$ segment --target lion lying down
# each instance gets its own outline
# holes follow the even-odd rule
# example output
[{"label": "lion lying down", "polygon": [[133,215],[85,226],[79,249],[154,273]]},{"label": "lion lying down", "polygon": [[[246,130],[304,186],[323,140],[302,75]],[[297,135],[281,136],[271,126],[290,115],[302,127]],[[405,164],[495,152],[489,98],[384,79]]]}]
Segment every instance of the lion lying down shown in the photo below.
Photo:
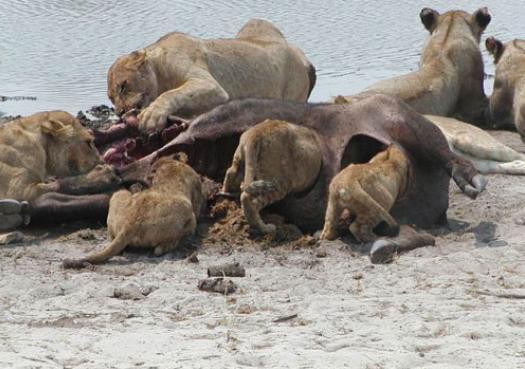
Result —
[{"label": "lion lying down", "polygon": [[484,174],[498,174],[525,175],[525,154],[516,151],[502,143],[480,128],[452,118],[437,116],[425,115],[426,118],[436,125],[443,133],[452,151],[473,163],[474,167],[480,172]]},{"label": "lion lying down", "polygon": [[110,200],[107,222],[109,235],[113,241],[101,251],[97,251],[79,260],[64,260],[64,267],[74,268],[83,266],[86,262],[94,264],[101,263],[122,252],[127,246],[134,247],[149,247],[154,248],[154,255],[159,256],[175,249],[183,238],[194,233],[198,218],[205,203],[199,175],[186,163],[187,159],[186,154],[178,154],[178,161],[168,157],[161,158],[152,165],[152,183],[150,188],[137,193],[132,193],[127,190],[122,190],[115,193]]},{"label": "lion lying down", "polygon": [[67,185],[62,179],[85,174],[91,171],[93,175],[86,176],[86,185],[92,186],[98,174],[104,173],[108,180],[117,182],[118,178],[110,167],[100,165],[102,162],[96,149],[93,144],[93,135],[86,129],[70,114],[62,111],[52,111],[39,113],[12,121],[0,126],[0,230],[14,227],[28,221],[27,206],[26,202],[30,203],[41,195],[50,192],[66,192],[66,186],[71,194],[72,186],[78,188],[80,180],[73,182],[66,179]]},{"label": "lion lying down", "polygon": [[249,224],[263,233],[274,233],[276,229],[274,224],[265,224],[258,213],[265,207],[280,200],[292,193],[298,193],[309,189],[315,182],[321,169],[322,157],[319,139],[313,130],[286,122],[277,120],[265,120],[242,134],[231,166],[226,173],[223,185],[223,192],[237,192],[241,189],[241,206]]},{"label": "lion lying down", "polygon": [[120,57],[111,66],[108,73],[108,95],[119,115],[143,109],[138,117],[139,129],[153,131],[164,127],[170,115],[186,117],[194,117],[230,100],[252,97],[281,99],[305,102],[316,82],[315,69],[300,49],[288,43],[282,33],[271,23],[263,20],[253,19],[246,23],[234,38],[222,39],[200,39],[186,34],[174,32],[161,37],[158,41],[142,49]]},{"label": "lion lying down", "polygon": [[373,242],[377,237],[374,233],[374,228],[383,222],[387,224],[386,235],[395,236],[399,231],[399,226],[389,212],[396,201],[405,190],[408,182],[408,162],[401,150],[394,145],[390,145],[386,150],[376,154],[367,164],[351,164],[334,177],[329,188],[329,196],[324,228],[321,235],[321,239],[334,240],[337,236],[337,227],[343,211],[348,210],[351,216],[355,218],[350,226],[350,231],[359,242]]}]

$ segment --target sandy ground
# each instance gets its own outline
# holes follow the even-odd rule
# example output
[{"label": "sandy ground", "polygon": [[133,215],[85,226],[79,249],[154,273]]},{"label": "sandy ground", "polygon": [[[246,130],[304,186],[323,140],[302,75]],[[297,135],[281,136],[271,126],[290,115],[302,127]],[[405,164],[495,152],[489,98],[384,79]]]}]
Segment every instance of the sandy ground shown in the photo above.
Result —
[{"label": "sandy ground", "polygon": [[[432,231],[438,236],[436,246],[420,249],[401,255],[388,265],[372,265],[360,248],[339,240],[318,245],[307,238],[285,245],[270,247],[243,237],[244,224],[225,224],[239,231],[239,239],[234,243],[213,227],[207,232],[216,234],[215,241],[198,246],[198,264],[185,261],[188,249],[158,259],[146,253],[126,252],[105,265],[86,270],[75,271],[61,269],[62,258],[79,256],[106,242],[105,228],[99,225],[76,225],[24,230],[26,242],[0,247],[0,368],[233,368],[256,367],[281,368],[525,368],[525,177],[491,176],[487,191],[475,201],[468,200],[451,184],[450,226]],[[240,262],[246,269],[246,278],[233,278],[239,290],[229,296],[197,290],[198,281],[206,277],[207,266],[230,261]],[[495,137],[525,153],[525,147],[513,133],[494,132]]]}]

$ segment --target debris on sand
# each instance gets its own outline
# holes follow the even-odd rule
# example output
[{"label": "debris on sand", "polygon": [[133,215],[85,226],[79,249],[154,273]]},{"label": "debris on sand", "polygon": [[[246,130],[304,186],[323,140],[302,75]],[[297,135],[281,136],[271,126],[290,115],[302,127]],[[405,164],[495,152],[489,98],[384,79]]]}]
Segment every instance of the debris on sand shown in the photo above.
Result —
[{"label": "debris on sand", "polygon": [[12,232],[0,235],[0,245],[6,245],[14,243],[18,243],[23,242],[25,238],[23,233],[22,233],[18,231],[13,231],[15,232]]},{"label": "debris on sand", "polygon": [[245,272],[245,268],[237,262],[235,263],[230,263],[214,266],[210,266],[207,270],[208,277],[245,277],[246,273]]},{"label": "debris on sand", "polygon": [[198,254],[196,251],[189,256],[184,260],[189,263],[199,263]]},{"label": "debris on sand", "polygon": [[232,280],[226,279],[222,278],[211,278],[200,280],[198,283],[198,289],[202,291],[212,292],[219,293],[226,295],[233,293],[237,290],[236,284]]},{"label": "debris on sand", "polygon": [[279,323],[287,321],[294,319],[298,317],[298,314],[293,314],[291,315],[290,315],[278,318],[274,320],[273,319],[273,323]]},{"label": "debris on sand", "polygon": [[143,299],[147,296],[152,292],[158,288],[154,287],[149,287],[141,288],[135,284],[130,283],[122,287],[116,288],[114,289],[112,297],[117,298],[123,300],[139,300]]}]

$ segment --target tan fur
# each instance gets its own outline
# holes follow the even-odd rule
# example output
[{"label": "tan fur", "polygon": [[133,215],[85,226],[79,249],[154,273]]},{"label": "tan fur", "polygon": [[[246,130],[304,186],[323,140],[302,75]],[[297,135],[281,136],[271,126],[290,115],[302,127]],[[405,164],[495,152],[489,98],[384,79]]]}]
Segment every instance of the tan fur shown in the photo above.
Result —
[{"label": "tan fur", "polygon": [[510,125],[514,125],[524,140],[525,136],[525,40],[520,40],[516,39],[503,45],[500,41],[490,37],[486,42],[487,49],[494,57],[496,68],[493,93],[490,97],[490,110],[494,126]]},{"label": "tan fur", "polygon": [[[379,82],[367,88],[366,93],[383,93],[392,95],[401,99],[423,114],[460,117],[469,122],[482,120],[487,103],[483,88],[484,69],[479,44],[481,35],[486,25],[480,25],[476,17],[486,17],[490,20],[487,10],[483,8],[472,14],[461,11],[449,11],[441,15],[432,9],[422,9],[421,18],[424,24],[425,16],[431,15],[434,22],[425,25],[430,32],[430,36],[422,52],[419,69],[410,73]],[[355,96],[337,97],[341,102],[343,98],[348,102],[354,101]]]},{"label": "tan fur", "polygon": [[438,126],[446,138],[452,151],[472,162],[478,171],[485,174],[493,173],[525,175],[525,155],[514,150],[495,139],[490,134],[475,126],[450,118],[437,116],[425,115],[425,117]]},{"label": "tan fur", "polygon": [[306,101],[315,80],[315,70],[301,50],[288,43],[280,31],[271,23],[261,20],[250,20],[233,39],[204,40],[180,33],[171,33],[164,36],[155,43],[145,48],[118,58],[111,67],[108,74],[108,95],[119,114],[134,109],[145,108],[139,116],[139,125],[141,129],[152,130],[163,127],[169,115],[191,117],[204,112],[231,99],[254,97]]},{"label": "tan fur", "polygon": [[329,199],[326,214],[324,228],[321,235],[321,239],[334,240],[338,235],[337,229],[340,216],[344,210],[348,210],[355,219],[350,226],[350,230],[357,240],[363,242],[371,242],[377,238],[373,231],[376,226],[383,221],[392,229],[398,229],[398,225],[394,218],[388,213],[398,198],[405,190],[408,178],[408,161],[402,152],[392,144],[388,149],[377,154],[367,164],[351,164],[334,177],[329,188]]},{"label": "tan fur", "polygon": [[232,166],[227,170],[223,186],[223,192],[237,192],[242,189],[241,204],[248,223],[263,233],[272,233],[276,230],[274,225],[264,223],[261,218],[259,212],[265,207],[284,198],[289,194],[301,192],[308,189],[315,183],[321,167],[322,159],[320,144],[316,135],[311,129],[282,121],[266,120],[243,133],[233,159]]},{"label": "tan fur", "polygon": [[107,222],[109,236],[113,241],[102,250],[89,255],[82,260],[92,263],[101,263],[120,253],[127,247],[153,247],[155,255],[159,256],[175,249],[183,238],[192,235],[196,229],[197,219],[205,203],[198,174],[186,163],[168,158],[161,158],[152,167],[153,175],[151,187],[141,192],[135,193],[125,190],[118,191],[111,197]]},{"label": "tan fur", "polygon": [[86,129],[70,114],[62,111],[52,111],[39,113],[12,121],[0,126],[0,198],[7,198],[30,201],[47,192],[56,190],[53,184],[45,183],[50,177],[66,177],[86,173],[102,162],[93,143],[93,135]]}]

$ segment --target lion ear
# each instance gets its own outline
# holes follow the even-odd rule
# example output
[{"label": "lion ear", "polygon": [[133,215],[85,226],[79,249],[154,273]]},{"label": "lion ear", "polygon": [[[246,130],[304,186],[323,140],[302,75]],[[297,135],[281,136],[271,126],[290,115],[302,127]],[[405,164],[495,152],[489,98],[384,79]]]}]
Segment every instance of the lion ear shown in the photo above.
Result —
[{"label": "lion ear", "polygon": [[480,27],[483,30],[487,27],[491,20],[491,15],[490,15],[487,7],[485,7],[478,9],[473,15],[473,17],[476,22]]},{"label": "lion ear", "polygon": [[496,64],[503,53],[504,49],[504,46],[502,42],[495,38],[496,37],[490,36],[492,37],[487,38],[485,42],[485,45],[488,51],[494,58],[494,61]]},{"label": "lion ear", "polygon": [[48,134],[52,136],[57,138],[66,139],[70,137],[73,129],[71,126],[68,126],[58,120],[52,119],[48,119],[50,120],[44,121],[41,125],[41,129],[43,133]]},{"label": "lion ear", "polygon": [[146,52],[142,50],[137,50],[139,51],[133,51],[130,55],[130,61],[134,66],[138,67],[142,65],[145,61],[146,57]]},{"label": "lion ear", "polygon": [[420,13],[420,17],[421,21],[426,29],[427,29],[431,34],[434,29],[437,23],[438,18],[440,14],[436,10],[429,8],[423,8]]}]

